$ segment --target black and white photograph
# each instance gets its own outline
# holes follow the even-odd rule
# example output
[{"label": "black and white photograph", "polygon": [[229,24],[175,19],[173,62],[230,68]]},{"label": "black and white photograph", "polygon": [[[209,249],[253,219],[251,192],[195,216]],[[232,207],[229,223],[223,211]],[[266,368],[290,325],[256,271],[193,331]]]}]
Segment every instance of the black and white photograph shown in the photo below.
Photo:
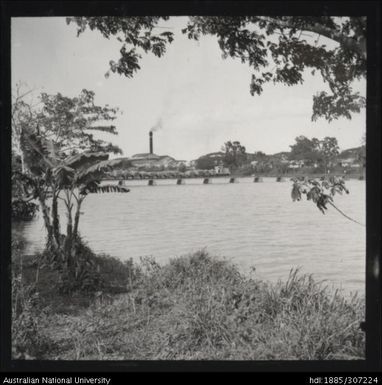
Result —
[{"label": "black and white photograph", "polygon": [[219,15],[180,15],[54,16],[17,16],[10,19],[11,117],[11,360],[82,361],[361,361],[366,360],[366,336],[365,327],[367,269],[366,186],[367,172],[367,16],[325,13],[315,17],[265,14]]}]

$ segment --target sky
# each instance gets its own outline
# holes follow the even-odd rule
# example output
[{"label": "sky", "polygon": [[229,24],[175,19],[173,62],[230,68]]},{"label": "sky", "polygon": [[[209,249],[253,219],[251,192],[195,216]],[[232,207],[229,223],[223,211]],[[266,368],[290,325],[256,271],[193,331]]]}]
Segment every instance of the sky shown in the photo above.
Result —
[{"label": "sky", "polygon": [[[41,92],[54,94],[59,92],[67,97],[76,97],[83,89],[94,90],[96,104],[117,107],[121,110],[114,123],[119,133],[117,137],[102,137],[116,143],[126,156],[149,151],[149,130],[160,122],[160,127],[154,134],[154,154],[169,155],[180,160],[192,160],[204,154],[221,150],[222,145],[229,140],[242,142],[248,152],[261,151],[270,154],[289,150],[298,135],[321,139],[327,136],[336,136],[341,149],[360,146],[366,129],[364,110],[349,120],[344,118],[330,123],[323,119],[312,123],[312,96],[317,92],[326,89],[320,77],[306,73],[304,85],[292,86],[267,84],[262,95],[251,96],[249,90],[252,71],[249,66],[231,58],[223,59],[216,38],[204,35],[199,42],[191,41],[180,32],[187,22],[187,17],[172,17],[161,25],[170,28],[176,37],[161,59],[151,54],[144,55],[140,62],[141,68],[131,80],[115,73],[106,78],[110,60],[118,61],[120,43],[112,39],[106,39],[97,31],[86,31],[77,38],[75,24],[67,25],[64,17],[12,18],[11,41],[12,86],[21,81],[25,90],[34,89],[27,97],[36,101]],[[356,84],[354,88],[366,95],[366,80]]]}]

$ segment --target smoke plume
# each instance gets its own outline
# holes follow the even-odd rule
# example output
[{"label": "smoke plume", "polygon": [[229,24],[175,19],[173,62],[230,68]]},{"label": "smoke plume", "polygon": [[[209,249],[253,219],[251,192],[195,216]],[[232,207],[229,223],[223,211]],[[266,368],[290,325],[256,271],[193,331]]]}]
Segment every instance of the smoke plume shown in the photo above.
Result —
[{"label": "smoke plume", "polygon": [[154,132],[160,130],[162,127],[162,118],[159,118],[155,125],[150,129],[150,132]]}]

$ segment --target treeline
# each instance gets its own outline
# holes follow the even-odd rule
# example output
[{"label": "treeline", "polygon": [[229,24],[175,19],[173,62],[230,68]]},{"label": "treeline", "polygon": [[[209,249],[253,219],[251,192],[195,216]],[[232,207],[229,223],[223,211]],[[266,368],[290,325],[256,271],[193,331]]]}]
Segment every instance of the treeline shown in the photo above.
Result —
[{"label": "treeline", "polygon": [[223,167],[228,168],[231,172],[243,175],[250,175],[254,173],[261,174],[280,174],[305,172],[311,174],[326,174],[330,172],[349,173],[352,171],[361,172],[365,165],[366,157],[366,152],[365,145],[340,152],[337,139],[334,137],[326,137],[321,140],[314,138],[310,139],[304,136],[297,136],[294,144],[290,146],[291,150],[288,152],[282,152],[270,155],[260,151],[252,153],[248,153],[245,147],[238,141],[229,141],[225,143],[220,152],[211,153],[200,157],[194,162],[197,169],[212,169],[218,167]]}]

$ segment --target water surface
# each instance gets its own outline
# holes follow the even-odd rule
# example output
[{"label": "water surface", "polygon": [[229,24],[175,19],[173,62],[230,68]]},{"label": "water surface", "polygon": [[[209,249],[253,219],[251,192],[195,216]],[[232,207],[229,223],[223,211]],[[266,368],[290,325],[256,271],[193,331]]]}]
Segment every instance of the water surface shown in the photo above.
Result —
[{"label": "water surface", "polygon": [[[80,225],[81,235],[95,252],[106,253],[124,260],[130,258],[138,260],[140,256],[152,256],[159,262],[165,262],[170,258],[182,255],[205,248],[212,254],[224,257],[236,264],[242,272],[249,273],[253,265],[256,269],[255,275],[262,279],[274,281],[287,278],[291,268],[300,267],[303,272],[313,273],[316,278],[327,280],[328,285],[343,289],[348,292],[356,290],[363,294],[365,278],[365,229],[343,217],[331,207],[324,216],[310,201],[293,202],[290,196],[291,182],[277,183],[274,178],[264,178],[264,183],[253,183],[253,178],[240,178],[238,183],[228,184],[228,178],[214,178],[211,184],[203,185],[201,179],[187,179],[185,185],[176,185],[174,180],[158,180],[156,186],[147,186],[147,181],[128,181],[131,191],[126,194],[91,194],[84,200]],[[335,204],[349,216],[365,224],[365,181],[349,180],[347,184],[351,194],[335,197]],[[43,247],[45,234],[42,219],[39,215],[35,220],[17,227],[27,239],[27,252],[39,251]]]}]

